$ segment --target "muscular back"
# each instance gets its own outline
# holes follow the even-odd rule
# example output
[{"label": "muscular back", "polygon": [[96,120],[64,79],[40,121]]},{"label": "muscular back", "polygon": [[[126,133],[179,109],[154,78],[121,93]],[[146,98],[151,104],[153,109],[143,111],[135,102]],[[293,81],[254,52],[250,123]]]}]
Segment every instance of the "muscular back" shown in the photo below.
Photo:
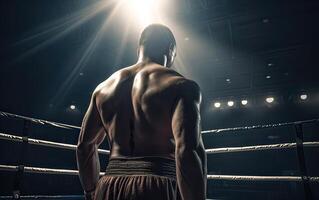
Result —
[{"label": "muscular back", "polygon": [[99,85],[96,91],[96,103],[111,149],[111,157],[134,156],[157,156],[174,157],[175,149],[174,138],[172,132],[172,117],[178,92],[179,84],[186,81],[183,77],[174,71],[154,63],[150,64],[140,64],[142,63],[123,69],[115,73],[108,79]]}]

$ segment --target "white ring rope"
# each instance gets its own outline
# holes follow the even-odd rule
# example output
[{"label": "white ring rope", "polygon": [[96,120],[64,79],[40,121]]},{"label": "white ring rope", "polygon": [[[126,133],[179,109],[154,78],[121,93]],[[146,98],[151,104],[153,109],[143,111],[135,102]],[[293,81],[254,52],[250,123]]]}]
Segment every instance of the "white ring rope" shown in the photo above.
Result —
[{"label": "white ring rope", "polygon": [[319,182],[319,177],[312,177],[306,176],[308,177],[294,176],[251,176],[233,175],[207,175],[207,179],[212,180],[220,180],[239,181],[294,181],[298,182],[300,181],[307,180],[313,182]]},{"label": "white ring rope", "polygon": [[[232,147],[218,148],[206,149],[206,153],[209,154],[227,153],[242,152],[258,151],[267,150],[283,149],[294,148],[297,146],[296,143],[279,143],[281,144],[276,144],[260,145],[250,146],[236,147]],[[306,147],[317,147],[319,146],[319,142],[303,142],[303,146]]]},{"label": "white ring rope", "polygon": [[227,128],[219,129],[206,130],[201,132],[203,134],[216,133],[214,134],[220,133],[234,131],[242,131],[256,129],[260,129],[273,128],[277,127],[295,125],[299,124],[312,123],[319,122],[319,119],[311,119],[309,120],[298,121],[292,122],[286,122],[273,124],[259,125],[250,126],[240,127]]},{"label": "white ring rope", "polygon": [[[84,199],[84,195],[23,195],[18,197],[20,198],[18,199],[64,199],[62,200],[69,199]],[[7,199],[5,200],[12,199],[16,199],[12,197],[14,196],[0,196],[0,199]]]},{"label": "white ring rope", "polygon": [[[220,129],[216,129],[201,131],[202,134],[209,134],[216,133],[214,134],[225,132],[236,131],[240,131],[256,129],[272,128],[284,126],[294,125],[308,123],[312,123],[319,122],[319,119],[312,119],[308,120],[299,121],[291,122],[286,122],[274,124],[259,125],[240,127],[226,128]],[[25,120],[30,121],[33,123],[44,125],[48,125],[61,128],[70,129],[79,129],[82,127],[55,122],[39,119],[28,117],[23,116],[5,112],[1,111],[0,112],[0,116],[21,119]]]},{"label": "white ring rope", "polygon": [[[244,152],[256,151],[267,150],[283,149],[294,148],[296,147],[296,143],[281,143],[279,144],[258,145],[252,146],[234,147],[214,148],[210,149],[206,149],[206,153],[209,154],[227,153]],[[44,146],[63,149],[76,150],[76,145],[61,143],[35,139],[31,138],[27,138],[26,141],[30,144]],[[23,137],[19,136],[2,133],[0,131],[0,139],[2,139],[12,141],[22,142],[25,140]],[[313,141],[315,142],[305,142],[304,141],[303,146],[308,147],[317,147],[319,146],[319,142]],[[99,149],[98,148],[98,152],[102,154],[109,154],[110,152],[109,150]]]},{"label": "white ring rope", "polygon": [[[238,181],[291,181],[300,182],[304,181],[319,182],[319,177],[312,177],[308,176],[304,177],[298,176],[255,176],[233,175],[207,175],[207,180]],[[297,148],[297,143],[281,143],[279,144],[258,145],[252,146],[234,147],[230,147],[206,149],[207,154],[229,153],[240,152],[245,152],[267,150],[295,148]],[[2,133],[0,131],[0,139],[19,142],[26,142],[30,144],[50,147],[63,149],[76,150],[76,145],[41,140]],[[77,170],[44,168],[23,166],[0,165],[0,171],[23,171],[28,173],[49,174],[75,175],[79,174]],[[319,119],[308,120],[264,125],[262,125],[218,129],[202,131],[201,134],[215,134],[233,131],[240,131],[256,129],[273,128],[277,127],[319,122]],[[67,129],[75,129],[79,130],[81,127],[38,119],[22,116],[0,111],[0,116],[11,118],[22,119],[37,124],[54,126],[55,127]],[[304,147],[319,147],[319,142],[314,141],[312,142],[303,142]],[[102,154],[110,154],[109,150],[98,149],[98,152]],[[100,176],[104,176],[104,173],[100,172]]]},{"label": "white ring rope", "polygon": [[15,118],[20,119],[26,120],[36,124],[47,125],[48,125],[60,128],[69,129],[80,129],[80,127],[66,124],[62,123],[55,122],[39,119],[23,116],[10,113],[0,111],[0,116],[7,117]]},{"label": "white ring rope", "polygon": [[[63,169],[44,168],[37,167],[33,167],[23,166],[23,171],[27,173],[45,174],[53,174],[60,175],[58,174],[67,175],[77,175],[79,174],[77,170]],[[0,165],[0,171],[19,171],[19,166],[7,165]],[[100,171],[100,176],[102,176],[105,174],[101,172]]]},{"label": "white ring rope", "polygon": [[[290,176],[248,176],[228,175],[207,175],[207,179],[212,180],[220,180],[241,181],[297,181],[301,181],[306,180],[314,182],[319,182],[319,177],[312,177]],[[30,173],[45,174],[53,174],[60,175],[58,174],[67,175],[77,175],[79,174],[77,170],[59,169],[46,168],[32,167],[28,167],[26,166],[23,168],[24,172]],[[17,171],[19,170],[19,166],[6,165],[0,165],[0,171]],[[103,176],[105,173],[100,172],[100,176]]]},{"label": "white ring rope", "polygon": [[[58,148],[63,149],[76,150],[77,146],[75,145],[63,143],[53,142],[44,140],[40,140],[31,138],[27,138],[26,141],[26,142],[30,144],[44,146]],[[24,137],[13,135],[2,133],[0,131],[0,139],[2,139],[12,141],[22,142],[24,141]],[[109,150],[99,149],[98,148],[98,152],[102,154],[109,154],[110,152]]]}]

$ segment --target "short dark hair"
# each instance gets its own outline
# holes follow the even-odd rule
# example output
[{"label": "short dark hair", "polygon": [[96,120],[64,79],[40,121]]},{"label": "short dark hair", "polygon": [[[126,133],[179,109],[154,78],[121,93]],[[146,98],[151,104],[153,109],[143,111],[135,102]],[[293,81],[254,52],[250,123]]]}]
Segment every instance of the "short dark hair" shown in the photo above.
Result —
[{"label": "short dark hair", "polygon": [[171,30],[166,26],[159,24],[151,24],[144,29],[140,37],[139,44],[139,46],[143,46],[144,48],[144,54],[151,57],[156,57],[160,55],[163,55],[169,52],[170,49],[175,48],[176,48],[176,41],[174,36]]}]

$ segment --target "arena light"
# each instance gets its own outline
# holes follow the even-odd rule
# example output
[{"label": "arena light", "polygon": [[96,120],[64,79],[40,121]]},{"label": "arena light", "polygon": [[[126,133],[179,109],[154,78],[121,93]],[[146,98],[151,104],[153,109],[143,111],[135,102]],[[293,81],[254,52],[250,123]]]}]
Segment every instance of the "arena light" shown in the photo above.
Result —
[{"label": "arena light", "polygon": [[72,104],[72,106],[71,104],[69,108],[72,110],[75,110],[76,108],[76,106]]},{"label": "arena light", "polygon": [[[160,6],[161,8],[160,2],[162,1],[156,0],[122,0],[121,2],[124,7],[124,12],[126,16],[134,21],[138,22],[140,26],[144,27],[143,28],[152,23],[160,23],[158,15]],[[135,21],[134,18],[138,18]]]},{"label": "arena light", "polygon": [[247,105],[248,104],[248,100],[244,99],[242,100],[241,101],[242,106],[243,105]]},{"label": "arena light", "polygon": [[263,18],[262,21],[264,24],[269,23],[270,20],[267,18]]},{"label": "arena light", "polygon": [[267,97],[266,100],[267,103],[273,103],[274,101],[274,97]]},{"label": "arena light", "polygon": [[215,102],[214,105],[215,108],[219,108],[221,105],[221,103],[219,102]]},{"label": "arena light", "polygon": [[227,105],[230,107],[234,106],[234,101],[229,101],[228,100]]},{"label": "arena light", "polygon": [[306,100],[308,98],[307,94],[301,94],[300,97],[301,100]]}]

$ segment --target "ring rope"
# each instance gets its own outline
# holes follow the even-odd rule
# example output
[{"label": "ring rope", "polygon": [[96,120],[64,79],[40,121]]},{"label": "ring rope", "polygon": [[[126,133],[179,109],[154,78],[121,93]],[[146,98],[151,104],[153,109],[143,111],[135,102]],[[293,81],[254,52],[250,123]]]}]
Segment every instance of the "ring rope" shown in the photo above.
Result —
[{"label": "ring rope", "polygon": [[[43,168],[36,167],[32,167],[24,166],[24,172],[28,173],[43,174],[53,174],[60,175],[58,174],[65,175],[77,175],[79,174],[77,170],[61,169]],[[5,165],[0,165],[0,170],[3,171],[18,171],[19,166]],[[100,175],[103,175],[105,173],[100,173]]]},{"label": "ring rope", "polygon": [[[257,145],[253,146],[233,147],[216,148],[206,149],[206,153],[211,154],[225,153],[244,152],[255,151],[268,150],[283,149],[294,148],[296,147],[296,143],[279,143],[279,144]],[[61,143],[35,139],[31,138],[27,138],[27,143],[35,145],[45,146],[50,147],[63,149],[76,150],[76,145]],[[2,133],[0,131],[0,139],[4,139],[5,140],[21,142],[25,141],[25,138],[19,136]],[[306,147],[317,147],[319,146],[319,142],[314,141],[316,142],[305,142],[302,144]],[[102,154],[110,154],[110,150],[98,149],[98,152]]]},{"label": "ring rope", "polygon": [[[212,180],[248,181],[308,181],[319,182],[319,177],[299,176],[245,176],[223,175],[207,175],[207,179]],[[255,151],[277,149],[281,149],[294,148],[298,145],[295,143],[280,143],[282,144],[259,145],[253,146],[233,147],[206,149],[206,152],[209,154],[226,153],[233,152],[242,152]],[[208,130],[200,132],[203,134],[216,133],[220,133],[234,131],[240,131],[256,129],[272,128],[284,126],[295,125],[307,123],[315,123],[319,121],[319,119],[313,119],[307,120],[293,122],[289,122],[273,124],[239,127],[219,129]],[[25,142],[32,144],[45,146],[66,149],[76,150],[76,145],[67,144],[35,139],[1,133],[0,134],[0,139],[4,139],[14,141]],[[54,122],[22,116],[0,111],[0,116],[15,118],[26,120],[36,124],[47,125],[67,129],[80,129],[80,127],[61,123]],[[43,168],[33,167],[26,167],[22,166],[24,171],[29,173],[52,174],[78,175],[78,170],[58,169]],[[21,166],[0,165],[0,171],[19,171]],[[315,147],[319,146],[319,142],[304,142],[303,145],[306,146]],[[98,149],[99,153],[105,154],[109,154],[108,150]],[[104,173],[100,173],[101,177]]]},{"label": "ring rope", "polygon": [[[44,140],[40,140],[31,138],[27,138],[19,136],[2,133],[0,131],[0,139],[2,139],[12,141],[21,142],[25,141],[30,144],[42,146],[58,148],[63,149],[76,150],[77,146],[75,145],[63,143],[53,142]],[[109,154],[110,152],[109,150],[99,149],[98,148],[98,152],[102,154]]]},{"label": "ring rope", "polygon": [[[18,199],[59,199],[63,200],[68,199],[73,199],[77,200],[82,199],[84,200],[85,198],[85,196],[83,195],[23,195],[18,197],[20,198]],[[0,196],[0,199],[6,199],[6,200],[14,198],[11,196]],[[208,200],[212,200],[210,199],[205,199]]]},{"label": "ring rope", "polygon": [[[21,199],[84,199],[84,195],[23,195],[18,197]],[[0,196],[0,199],[12,199],[12,196]]]},{"label": "ring rope", "polygon": [[[201,131],[202,134],[209,134],[226,132],[235,131],[240,131],[256,129],[272,128],[284,126],[294,125],[308,123],[312,123],[319,122],[319,119],[309,119],[311,120],[306,120],[291,122],[286,122],[273,124],[259,125],[250,126],[238,127],[228,128],[216,129]],[[47,125],[48,125],[61,128],[70,129],[79,129],[82,127],[55,122],[39,119],[28,117],[23,116],[6,112],[0,111],[0,116],[21,119],[30,121],[36,124]]]},{"label": "ring rope", "polygon": [[72,125],[61,123],[55,122],[39,119],[28,117],[20,115],[9,113],[1,111],[0,112],[0,116],[6,117],[10,118],[9,117],[13,118],[26,120],[36,124],[47,125],[48,125],[60,128],[69,129],[80,129],[80,127]]},{"label": "ring rope", "polygon": [[[28,173],[45,174],[68,175],[77,175],[80,173],[76,170],[64,169],[43,168],[37,167],[33,167],[23,166],[24,170],[24,172]],[[19,166],[7,165],[0,165],[0,171],[14,171],[14,172],[19,170]],[[102,172],[100,172],[100,176],[102,176],[105,174]]]},{"label": "ring rope", "polygon": [[[285,149],[294,148],[298,145],[295,143],[280,143],[278,144],[259,145],[252,146],[234,147],[215,148],[210,149],[206,149],[206,153],[209,154],[227,153],[242,152],[259,151],[266,150]],[[308,147],[317,147],[319,146],[319,142],[315,142],[303,142],[303,146]]]},{"label": "ring rope", "polygon": [[[21,199],[59,199],[63,200],[68,199],[73,199],[80,200],[78,199],[84,200],[85,198],[85,196],[83,195],[23,195],[18,197]],[[4,199],[9,200],[7,199],[12,199],[12,196],[0,196],[0,199]],[[210,199],[205,199],[208,200],[212,200]]]},{"label": "ring rope", "polygon": [[273,124],[259,125],[250,126],[240,127],[227,128],[219,129],[206,130],[201,132],[202,134],[217,133],[227,132],[234,131],[241,131],[257,129],[273,128],[277,127],[294,125],[301,124],[310,123],[314,123],[319,122],[319,119],[312,119],[308,120],[299,121],[291,122],[286,122]]},{"label": "ring rope", "polygon": [[[228,153],[240,152],[244,152],[257,151],[268,150],[283,149],[294,148],[296,147],[296,143],[279,143],[279,144],[257,145],[253,146],[233,147],[213,148],[204,150],[209,154]],[[2,139],[12,141],[22,142],[26,140],[29,144],[44,146],[63,149],[76,150],[77,146],[75,145],[63,143],[54,142],[43,140],[41,140],[30,138],[25,139],[24,137],[13,135],[2,133],[0,131],[0,139]],[[319,146],[319,142],[315,141],[313,142],[305,142],[302,144],[306,147],[317,147]],[[102,154],[110,154],[110,150],[98,149],[98,152]]]},{"label": "ring rope", "polygon": [[319,177],[310,177],[292,176],[252,176],[234,175],[207,175],[207,179],[212,180],[221,180],[240,181],[293,181],[300,182],[305,180],[313,182],[319,182]]},{"label": "ring rope", "polygon": [[[243,181],[301,181],[306,180],[314,182],[319,182],[319,177],[311,177],[289,176],[249,176],[227,175],[207,175],[207,179],[212,180],[222,180]],[[25,172],[29,173],[46,174],[52,174],[73,175],[77,175],[79,174],[77,170],[59,169],[45,168],[33,167],[29,167],[25,166],[24,168]],[[0,171],[18,171],[19,167],[20,166],[4,165],[0,165]],[[100,176],[103,176],[105,173],[100,172]]]}]

